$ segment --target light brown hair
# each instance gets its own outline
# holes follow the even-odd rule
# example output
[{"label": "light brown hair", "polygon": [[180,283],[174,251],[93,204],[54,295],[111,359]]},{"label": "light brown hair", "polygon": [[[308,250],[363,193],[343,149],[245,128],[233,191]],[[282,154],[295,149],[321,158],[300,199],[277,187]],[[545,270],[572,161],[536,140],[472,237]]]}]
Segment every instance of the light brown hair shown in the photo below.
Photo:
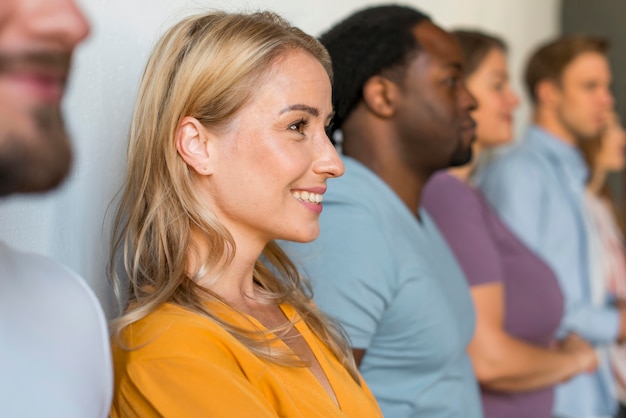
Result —
[{"label": "light brown hair", "polygon": [[584,53],[593,52],[605,55],[609,48],[609,43],[605,38],[582,35],[571,35],[562,37],[547,43],[540,47],[531,57],[527,65],[525,75],[526,88],[533,102],[537,104],[536,87],[542,80],[549,79],[560,83],[563,72],[568,65],[580,55]]},{"label": "light brown hair", "polygon": [[[604,138],[606,133],[604,132],[597,137],[598,138],[578,141],[577,146],[581,151],[584,159],[589,169],[589,177],[586,182],[590,183],[593,181],[596,174],[597,166],[597,158],[602,148]],[[617,210],[620,206],[611,189],[609,182],[605,179],[598,192],[599,196],[605,199],[608,203],[622,233],[626,237],[626,217],[623,210]],[[617,114],[613,112],[610,116],[609,125],[621,125]]]},{"label": "light brown hair", "polygon": [[495,49],[507,52],[507,47],[504,41],[498,37],[481,32],[472,30],[464,30],[460,29],[451,32],[460,44],[464,59],[464,73],[466,78],[474,73],[489,53]]}]

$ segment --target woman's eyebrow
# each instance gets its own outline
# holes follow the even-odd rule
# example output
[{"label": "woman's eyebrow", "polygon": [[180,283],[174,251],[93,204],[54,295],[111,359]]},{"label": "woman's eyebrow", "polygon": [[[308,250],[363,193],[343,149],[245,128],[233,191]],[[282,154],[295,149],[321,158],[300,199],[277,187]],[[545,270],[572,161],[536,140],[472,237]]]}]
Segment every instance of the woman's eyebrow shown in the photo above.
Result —
[{"label": "woman's eyebrow", "polygon": [[319,116],[320,112],[317,108],[302,104],[294,104],[280,111],[279,115],[280,114],[286,113],[292,111],[304,111],[314,116]]}]

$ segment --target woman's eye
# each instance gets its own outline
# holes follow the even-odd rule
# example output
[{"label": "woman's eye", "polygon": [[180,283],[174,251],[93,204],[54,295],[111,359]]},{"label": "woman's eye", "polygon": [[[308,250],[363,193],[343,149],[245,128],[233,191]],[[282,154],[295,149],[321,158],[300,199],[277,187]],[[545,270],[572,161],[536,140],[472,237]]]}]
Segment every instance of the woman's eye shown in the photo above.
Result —
[{"label": "woman's eye", "polygon": [[325,127],[325,131],[328,138],[332,140],[333,130],[333,121],[332,121],[326,126]]},{"label": "woman's eye", "polygon": [[307,126],[308,122],[308,121],[303,119],[289,126],[289,129],[298,133],[303,134],[306,126]]}]

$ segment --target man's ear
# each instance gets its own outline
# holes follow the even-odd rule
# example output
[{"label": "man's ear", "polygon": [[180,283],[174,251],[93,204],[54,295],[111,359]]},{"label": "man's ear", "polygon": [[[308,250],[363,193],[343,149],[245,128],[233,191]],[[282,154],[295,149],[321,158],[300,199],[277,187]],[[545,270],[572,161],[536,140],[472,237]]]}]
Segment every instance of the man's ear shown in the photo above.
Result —
[{"label": "man's ear", "polygon": [[185,116],[179,124],[176,130],[175,135],[176,146],[178,153],[188,166],[201,175],[208,175],[212,174],[212,162],[210,150],[210,134],[198,120],[189,116]]},{"label": "man's ear", "polygon": [[538,102],[550,107],[557,103],[561,96],[561,90],[556,81],[551,79],[546,79],[539,81],[535,88],[536,90],[536,95]]},{"label": "man's ear", "polygon": [[369,78],[365,83],[363,87],[363,100],[366,107],[373,113],[382,118],[390,118],[395,112],[394,102],[398,92],[398,86],[392,81],[380,75],[376,75]]}]

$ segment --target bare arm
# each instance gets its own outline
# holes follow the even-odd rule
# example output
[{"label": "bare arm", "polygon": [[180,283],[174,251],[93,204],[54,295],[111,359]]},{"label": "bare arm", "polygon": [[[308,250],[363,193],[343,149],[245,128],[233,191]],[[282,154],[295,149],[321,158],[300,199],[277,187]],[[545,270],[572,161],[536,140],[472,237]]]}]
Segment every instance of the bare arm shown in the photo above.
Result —
[{"label": "bare arm", "polygon": [[504,326],[504,291],[502,283],[491,283],[472,287],[471,291],[475,304],[477,316],[477,323],[474,337],[468,348],[477,377],[481,385],[490,389],[501,391],[520,392],[547,387],[569,379],[579,373],[595,369],[597,362],[595,352],[590,345],[578,337],[570,336],[561,344],[553,349],[548,349],[527,343],[506,333]]}]

